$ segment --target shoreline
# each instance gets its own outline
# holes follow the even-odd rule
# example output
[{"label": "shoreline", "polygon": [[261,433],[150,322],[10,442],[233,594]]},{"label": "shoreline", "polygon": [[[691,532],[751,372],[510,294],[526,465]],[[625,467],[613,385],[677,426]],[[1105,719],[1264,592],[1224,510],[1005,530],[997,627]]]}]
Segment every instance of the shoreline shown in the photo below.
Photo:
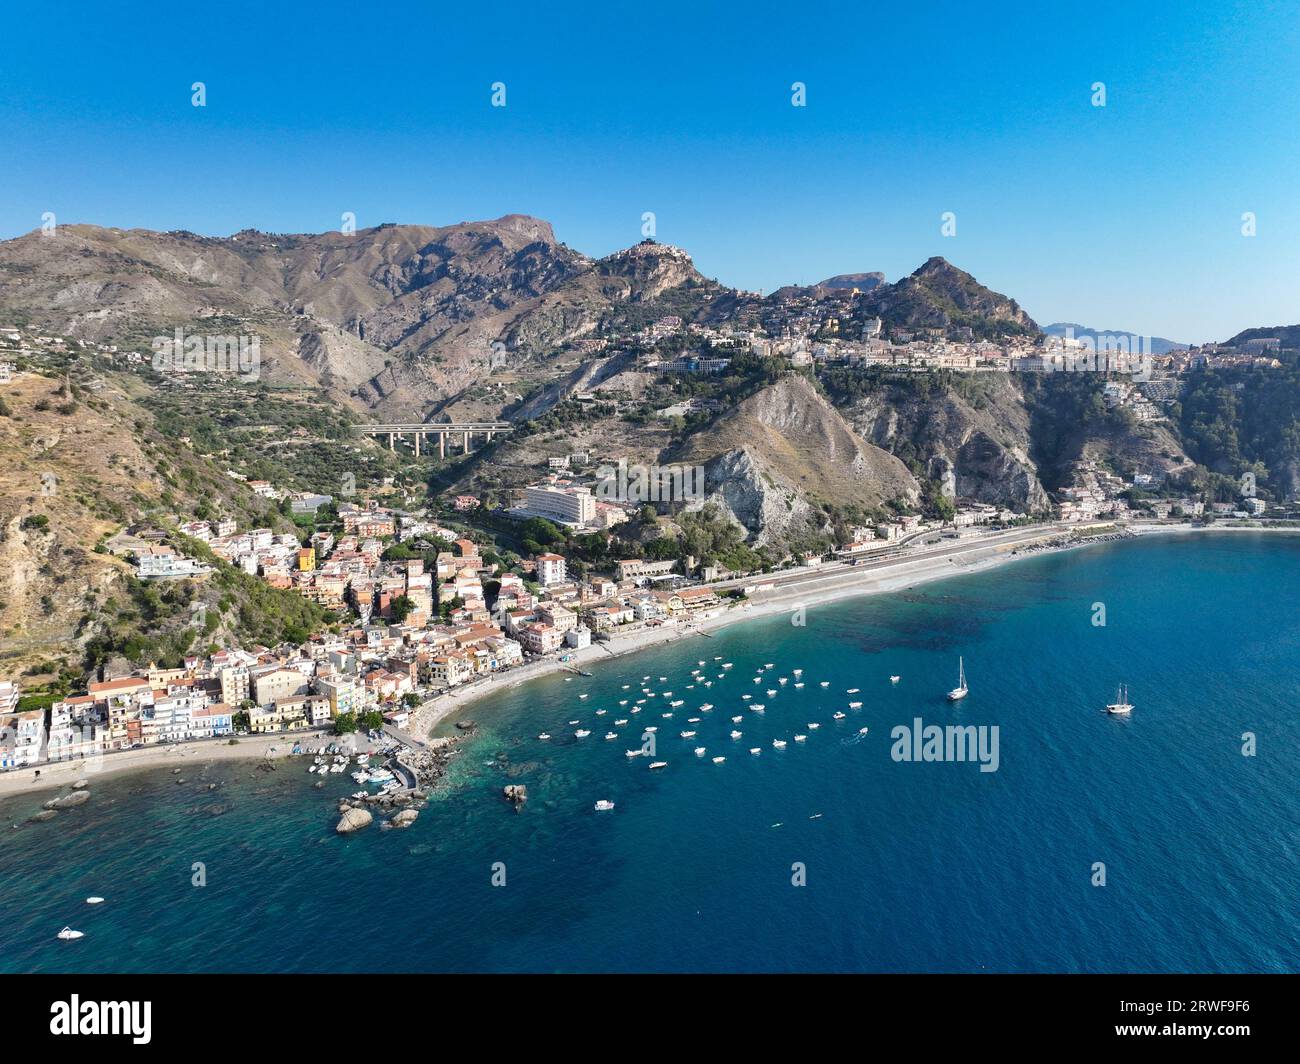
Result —
[{"label": "shoreline", "polygon": [[[1112,533],[1126,538],[1220,532],[1300,534],[1299,528],[1142,523],[1114,526],[1113,531],[1075,542],[1040,546],[1073,530],[1060,527],[1030,530],[1008,542],[955,542],[949,547],[917,557],[891,559],[861,571],[839,569],[823,573],[807,572],[790,585],[756,593],[743,603],[683,625],[643,630],[620,638],[612,645],[602,642],[569,653],[567,662],[554,658],[536,660],[505,673],[493,674],[417,706],[404,733],[410,742],[420,746],[460,710],[484,698],[552,674],[626,656],[680,640],[708,635],[725,627],[854,598],[903,591],[951,577],[985,572],[1021,558],[1113,542]],[[337,739],[332,734],[315,730],[269,736],[243,736],[233,746],[228,739],[214,739],[105,754],[94,771],[85,760],[41,763],[39,779],[30,768],[0,772],[0,798],[70,786],[77,779],[90,780],[137,771],[234,760],[284,760],[297,740],[308,753]],[[956,555],[971,555],[970,560],[955,561]]]},{"label": "shoreline", "polygon": [[[537,660],[509,673],[497,675],[460,688],[416,709],[409,726],[413,737],[427,739],[457,711],[488,696],[575,666],[621,657],[681,639],[707,634],[732,625],[790,612],[802,605],[806,609],[852,598],[903,591],[951,577],[985,572],[1022,558],[1077,549],[1115,540],[1110,535],[1133,538],[1155,535],[1226,532],[1300,534],[1300,528],[1229,526],[1165,525],[1147,522],[1114,526],[1113,531],[1080,541],[1031,549],[1036,542],[1070,534],[1071,528],[1042,530],[1025,542],[960,544],[963,552],[982,555],[960,563],[945,557],[900,558],[880,568],[858,573],[839,571],[820,576],[811,572],[799,587],[760,592],[743,604],[685,626],[641,632],[624,638],[617,647],[594,643],[588,648],[572,651],[568,663],[553,659]],[[834,585],[820,590],[814,586],[823,582]]]},{"label": "shoreline", "polygon": [[[0,772],[0,800],[24,794],[70,787],[76,781],[85,779],[91,791],[97,781],[112,776],[164,768],[195,767],[226,761],[278,761],[288,758],[295,742],[302,742],[305,756],[313,751],[315,745],[326,746],[338,737],[312,730],[299,733],[240,737],[233,746],[227,737],[108,753],[97,759],[82,759],[43,763],[38,766]],[[33,774],[37,767],[41,773],[38,779]]]}]

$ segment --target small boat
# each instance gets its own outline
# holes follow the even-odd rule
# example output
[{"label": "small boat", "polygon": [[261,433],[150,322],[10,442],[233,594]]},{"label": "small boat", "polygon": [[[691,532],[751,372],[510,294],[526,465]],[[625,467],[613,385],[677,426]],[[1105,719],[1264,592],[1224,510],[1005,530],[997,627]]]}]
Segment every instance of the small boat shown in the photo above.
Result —
[{"label": "small boat", "polygon": [[579,695],[579,699],[582,700],[588,699],[589,695],[584,693]]},{"label": "small boat", "polygon": [[859,709],[864,704],[860,701],[854,701],[849,703],[849,709]]},{"label": "small boat", "polygon": [[636,757],[643,756],[644,752],[639,749],[635,750],[628,750],[624,752],[628,758],[632,758]]},{"label": "small boat", "polygon": [[833,714],[833,719],[840,720],[845,718],[846,714],[841,711],[838,711]]},{"label": "small boat", "polygon": [[797,668],[792,670],[793,674],[796,678],[802,674],[803,670],[801,668]]},{"label": "small boat", "polygon": [[725,762],[726,758],[723,756],[716,756],[711,760],[715,764],[721,764]]},{"label": "small boat", "polygon": [[706,747],[701,746],[694,748],[694,754],[698,757],[703,757],[706,752]]},{"label": "small boat", "polygon": [[671,719],[674,713],[670,712],[666,712],[661,715],[663,719]]},{"label": "small boat", "polygon": [[688,723],[697,724],[703,719],[699,717],[688,717]]},{"label": "small boat", "polygon": [[674,692],[668,691],[663,692],[663,697],[671,698]]},{"label": "small boat", "polygon": [[1131,713],[1134,707],[1128,700],[1128,694],[1126,685],[1121,684],[1118,688],[1115,703],[1106,705],[1106,712],[1117,715],[1127,715]]},{"label": "small boat", "polygon": [[773,741],[773,747],[776,749],[784,749],[787,745],[786,741],[777,739]]},{"label": "small boat", "polygon": [[806,741],[806,735],[798,734],[793,737],[795,742],[802,743]]},{"label": "small boat", "polygon": [[811,722],[806,726],[811,730],[815,730],[819,728],[820,724],[815,722]]},{"label": "small boat", "polygon": [[345,763],[337,763],[330,767],[330,772],[335,773],[342,773],[346,767]]},{"label": "small boat", "polygon": [[668,680],[668,676],[660,676],[658,678],[660,682],[665,682]]},{"label": "small boat", "polygon": [[738,723],[743,720],[743,716],[738,715],[732,717],[731,720],[734,723]]},{"label": "small boat", "polygon": [[891,684],[896,684],[900,682],[902,676],[896,675],[892,675],[889,677]]},{"label": "small boat", "polygon": [[99,896],[91,896],[86,898],[86,904],[92,905],[96,905],[104,903],[105,899]]},{"label": "small boat", "polygon": [[628,704],[628,700],[627,699],[623,699],[618,702],[619,706],[624,706]]},{"label": "small boat", "polygon": [[589,736],[590,730],[580,729],[575,732],[575,737],[579,739]]},{"label": "small boat", "polygon": [[539,734],[537,738],[542,741],[549,740],[552,736],[548,733],[544,732]]},{"label": "small boat", "polygon": [[705,703],[700,706],[700,712],[706,712],[711,710],[715,707],[710,703]]},{"label": "small boat", "polygon": [[730,734],[730,738],[734,740],[742,737],[742,732],[736,730],[732,730]]},{"label": "small boat", "polygon": [[615,809],[615,803],[608,800],[598,800],[595,804],[595,811],[607,811]]},{"label": "small boat", "polygon": [[804,683],[800,682],[797,682],[793,685],[795,689],[800,689],[804,687]]},{"label": "small boat", "polygon": [[670,706],[674,708],[679,707],[684,704],[684,700],[674,700],[670,702]]},{"label": "small boat", "polygon": [[724,662],[721,667],[725,670],[725,669],[729,669],[733,667],[732,662]]},{"label": "small boat", "polygon": [[645,731],[648,732],[653,733],[657,732],[657,726],[646,726]]},{"label": "small boat", "polygon": [[762,713],[765,709],[765,704],[761,703],[752,703],[749,707],[751,711]]},{"label": "small boat", "polygon": [[614,740],[618,738],[618,733],[613,732],[607,732],[605,736],[604,735],[605,740]]},{"label": "small boat", "polygon": [[763,667],[765,669],[770,669],[774,667],[774,663],[765,663]]},{"label": "small boat", "polygon": [[628,720],[625,718],[620,719],[616,719],[614,722],[615,726],[623,726],[628,724]]},{"label": "small boat", "polygon": [[757,756],[761,754],[761,748],[756,747],[754,748],[750,748],[749,751],[751,755]]},{"label": "small boat", "polygon": [[869,729],[865,726],[859,729],[859,734],[863,735],[867,734]]},{"label": "small boat", "polygon": [[580,724],[580,720],[573,720],[568,721],[569,726],[570,725],[576,725]]},{"label": "small boat", "polygon": [[596,711],[596,716],[605,715],[607,711],[604,709],[600,709]]},{"label": "small boat", "polygon": [[820,687],[825,688],[829,686],[829,681],[821,681],[819,684]]},{"label": "small boat", "polygon": [[65,940],[75,940],[84,937],[84,932],[71,929],[70,926],[66,926],[56,934],[58,939]]},{"label": "small boat", "polygon": [[641,707],[634,707],[630,712],[634,715],[641,712]]},{"label": "small boat", "polygon": [[752,682],[756,684],[761,683],[761,676],[758,676],[754,677]]},{"label": "small boat", "polygon": [[680,737],[684,739],[692,738],[696,736],[696,732],[693,730],[685,730],[680,733]]},{"label": "small boat", "polygon": [[959,656],[959,683],[955,688],[948,692],[946,697],[950,701],[957,701],[966,697],[968,693],[968,689],[966,679],[964,673],[964,659]]},{"label": "small boat", "polygon": [[766,693],[767,697],[771,698],[776,696],[778,692],[777,689],[766,689]]},{"label": "small boat", "polygon": [[316,773],[318,770],[318,766],[314,764],[309,767],[309,773]]},{"label": "small boat", "polygon": [[623,690],[627,690],[630,689],[630,684],[623,684],[622,687]]},{"label": "small boat", "polygon": [[661,769],[667,767],[667,762],[663,761],[652,762],[648,767],[652,770],[656,770]]},{"label": "small boat", "polygon": [[856,688],[847,689],[846,693],[850,694],[854,694],[859,693],[860,689]]},{"label": "small boat", "polygon": [[788,682],[788,678],[783,677],[778,679],[778,683],[783,686]]}]

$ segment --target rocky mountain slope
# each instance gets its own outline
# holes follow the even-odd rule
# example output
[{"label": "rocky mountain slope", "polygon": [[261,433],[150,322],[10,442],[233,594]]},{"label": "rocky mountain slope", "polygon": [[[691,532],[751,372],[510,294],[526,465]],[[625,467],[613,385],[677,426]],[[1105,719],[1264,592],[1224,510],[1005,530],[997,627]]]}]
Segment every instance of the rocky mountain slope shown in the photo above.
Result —
[{"label": "rocky mountain slope", "polygon": [[932,257],[910,275],[891,285],[883,285],[868,292],[862,301],[862,311],[879,316],[886,325],[910,329],[967,327],[977,338],[1015,335],[1036,335],[1040,329],[1017,302],[980,284],[973,276],[954,266],[941,257]]},{"label": "rocky mountain slope", "polygon": [[806,378],[792,374],[759,391],[694,435],[670,457],[673,462],[703,465],[709,498],[754,534],[756,543],[787,540],[825,526],[829,508],[856,508],[863,513],[880,510],[892,500],[915,504],[920,494],[918,482],[900,460],[861,438]]}]

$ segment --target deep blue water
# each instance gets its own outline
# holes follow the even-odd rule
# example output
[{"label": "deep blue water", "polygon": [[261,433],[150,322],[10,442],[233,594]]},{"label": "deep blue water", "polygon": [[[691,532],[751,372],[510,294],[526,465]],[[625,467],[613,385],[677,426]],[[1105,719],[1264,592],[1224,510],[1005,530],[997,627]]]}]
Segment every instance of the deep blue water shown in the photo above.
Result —
[{"label": "deep blue water", "polygon": [[[804,628],[777,617],[600,664],[593,679],[549,678],[496,695],[468,711],[482,726],[455,770],[455,786],[428,806],[412,829],[336,837],[333,802],[312,788],[305,764],[266,775],[222,764],[178,786],[168,771],[100,781],[87,805],[0,835],[0,971],[1300,971],[1298,768],[1300,764],[1300,537],[1227,534],[1150,539],[1038,557],[904,593],[810,608]],[[897,763],[890,758],[892,726],[923,721],[999,726],[1000,769],[989,774],[970,763]],[[657,724],[662,773],[624,755],[639,727],[602,741],[646,676],[687,703],[664,721],[653,697],[634,724]],[[805,688],[767,697],[750,679],[768,661],[773,679],[802,666]],[[48,794],[0,802],[0,824],[22,822]],[[1100,712],[1124,680],[1137,709],[1127,721]],[[956,709],[944,701],[961,653],[972,692]],[[518,815],[500,798],[504,783],[525,782],[531,798]],[[714,686],[685,688],[700,658]],[[76,944],[53,937],[67,922],[87,932]],[[809,740],[778,753],[770,742],[799,732]],[[743,709],[742,693],[768,706],[762,718]],[[191,886],[191,863],[202,861],[208,885]],[[732,714],[744,714],[741,741],[728,739]],[[1092,625],[1092,603],[1105,602],[1107,626]],[[1242,756],[1243,732],[1255,733],[1257,756]],[[346,777],[334,777],[328,796],[356,789]],[[1093,863],[1105,862],[1107,885],[1092,886]],[[569,719],[581,719],[593,735],[576,741]],[[491,885],[493,863],[505,863],[506,886]],[[793,863],[805,865],[807,886],[791,885]],[[600,797],[617,802],[611,814],[592,811]],[[93,910],[82,902],[91,893],[109,898]]]}]

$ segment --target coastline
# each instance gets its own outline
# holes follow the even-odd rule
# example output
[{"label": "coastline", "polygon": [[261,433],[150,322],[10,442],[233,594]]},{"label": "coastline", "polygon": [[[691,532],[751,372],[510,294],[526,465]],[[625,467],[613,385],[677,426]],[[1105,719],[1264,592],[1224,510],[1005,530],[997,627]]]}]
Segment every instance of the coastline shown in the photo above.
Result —
[{"label": "coastline", "polygon": [[[615,647],[602,643],[571,652],[567,663],[554,659],[539,660],[507,673],[488,677],[420,706],[413,715],[409,727],[412,736],[423,741],[458,711],[483,698],[573,666],[582,667],[678,640],[706,634],[728,626],[790,612],[801,606],[807,609],[847,599],[907,590],[955,576],[980,573],[1029,556],[1077,549],[1113,540],[1106,535],[1029,550],[1034,544],[1070,533],[1069,527],[1038,531],[1023,543],[975,543],[952,548],[954,554],[973,555],[969,560],[954,561],[949,557],[902,558],[867,572],[838,571],[824,575],[809,573],[799,586],[758,593],[742,605],[725,608],[720,614],[672,628],[645,630],[619,640]],[[1114,526],[1114,531],[1125,536],[1229,532],[1300,534],[1300,528],[1273,528],[1238,526],[1161,525],[1147,522]]]},{"label": "coastline", "polygon": [[40,777],[35,777],[33,768],[10,770],[0,774],[0,799],[27,793],[70,787],[75,781],[86,780],[91,790],[96,781],[110,776],[154,769],[202,765],[235,760],[279,760],[289,756],[295,741],[302,742],[305,751],[310,752],[315,744],[326,746],[335,737],[315,731],[301,733],[240,737],[233,746],[227,738],[201,740],[188,743],[160,745],[110,753],[98,759],[49,762],[39,765]]},{"label": "coastline", "polygon": [[[854,598],[907,590],[955,576],[985,572],[1026,556],[1076,549],[1112,540],[1105,534],[1072,543],[1041,545],[1072,531],[1057,525],[987,542],[959,542],[918,556],[890,559],[867,568],[771,575],[791,581],[788,585],[754,593],[746,602],[680,625],[650,629],[569,652],[567,662],[554,658],[538,660],[457,688],[416,708],[404,733],[408,742],[421,745],[464,708],[486,697],[557,672],[579,669],[679,640],[702,636],[732,625]],[[138,771],[235,760],[280,760],[288,757],[295,741],[301,742],[308,753],[335,740],[333,735],[314,730],[300,733],[240,737],[235,745],[222,738],[105,754],[94,770],[84,761],[42,763],[38,779],[32,767],[0,773],[0,798],[72,786],[73,782]],[[1300,534],[1300,528],[1163,524],[1146,522],[1113,527],[1126,537],[1217,532]]]}]

